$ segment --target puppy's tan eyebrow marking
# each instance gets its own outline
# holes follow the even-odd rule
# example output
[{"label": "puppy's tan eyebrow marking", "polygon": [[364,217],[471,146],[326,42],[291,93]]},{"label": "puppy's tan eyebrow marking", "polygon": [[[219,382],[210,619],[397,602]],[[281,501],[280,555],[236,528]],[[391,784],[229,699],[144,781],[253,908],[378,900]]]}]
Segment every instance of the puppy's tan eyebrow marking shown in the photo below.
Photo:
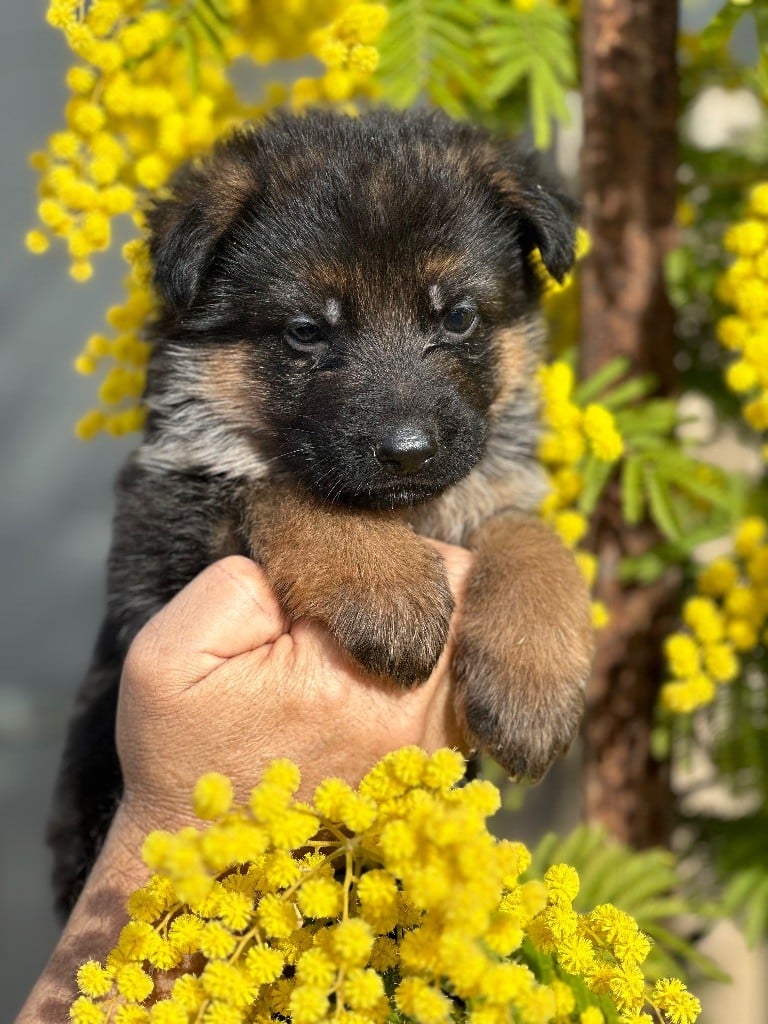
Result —
[{"label": "puppy's tan eyebrow marking", "polygon": [[335,326],[339,321],[341,314],[341,306],[339,301],[335,298],[329,298],[326,302],[324,310],[325,317],[331,326]]},{"label": "puppy's tan eyebrow marking", "polygon": [[435,312],[441,312],[444,305],[444,298],[439,285],[435,284],[429,286],[428,292],[431,306]]}]

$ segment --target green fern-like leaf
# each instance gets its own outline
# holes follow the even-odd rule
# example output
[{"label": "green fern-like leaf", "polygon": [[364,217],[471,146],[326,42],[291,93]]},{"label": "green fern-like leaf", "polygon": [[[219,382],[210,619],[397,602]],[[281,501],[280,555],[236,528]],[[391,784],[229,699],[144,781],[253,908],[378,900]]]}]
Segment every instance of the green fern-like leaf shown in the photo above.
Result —
[{"label": "green fern-like leaf", "polygon": [[460,117],[467,113],[466,96],[478,97],[479,56],[473,42],[480,23],[480,15],[475,5],[468,5],[457,0],[392,0],[389,4],[390,15],[388,25],[378,44],[382,61],[376,76],[382,87],[382,99],[393,106],[406,107],[413,104],[421,97],[427,97],[453,116]]},{"label": "green fern-like leaf", "polygon": [[657,467],[653,461],[647,461],[645,468],[644,479],[650,512],[655,523],[666,537],[673,541],[681,542],[683,537],[679,520],[668,489],[663,483]]},{"label": "green fern-like leaf", "polygon": [[396,107],[409,107],[424,97],[457,118],[503,106],[521,94],[525,95],[536,144],[545,147],[551,139],[551,118],[568,119],[564,93],[575,77],[575,60],[570,19],[560,10],[543,6],[522,13],[503,0],[489,0],[469,5],[458,0],[390,0],[388,25],[378,44],[382,59],[377,75],[384,101]]},{"label": "green fern-like leaf", "polygon": [[[624,357],[617,357],[605,363],[585,380],[577,384],[573,394],[573,399],[579,406],[584,406],[601,395],[601,402],[605,401],[604,392],[610,388],[626,375],[630,368],[630,361]],[[575,355],[571,350],[562,360],[571,363]]]},{"label": "green fern-like leaf", "polygon": [[702,33],[700,37],[700,46],[705,53],[712,53],[723,50],[730,40],[738,24],[742,18],[750,9],[748,5],[734,3],[730,0],[726,1]]},{"label": "green fern-like leaf", "polygon": [[753,946],[768,936],[768,814],[761,812],[732,820],[710,819],[699,822],[699,839],[707,843],[713,857],[713,863],[723,883],[723,907],[742,925],[747,942]]},{"label": "green fern-like leaf", "polygon": [[585,515],[591,515],[596,507],[606,485],[613,472],[613,465],[597,458],[594,454],[589,454],[586,459],[582,470],[583,480],[583,489],[579,501],[579,510]]},{"label": "green fern-like leaf", "polygon": [[486,88],[491,99],[497,101],[524,83],[527,88],[531,121],[535,144],[545,148],[551,140],[551,119],[569,120],[564,93],[575,82],[576,70],[571,21],[565,12],[557,8],[541,5],[523,13],[509,4],[493,4],[493,19],[481,31],[480,36],[491,72]]}]

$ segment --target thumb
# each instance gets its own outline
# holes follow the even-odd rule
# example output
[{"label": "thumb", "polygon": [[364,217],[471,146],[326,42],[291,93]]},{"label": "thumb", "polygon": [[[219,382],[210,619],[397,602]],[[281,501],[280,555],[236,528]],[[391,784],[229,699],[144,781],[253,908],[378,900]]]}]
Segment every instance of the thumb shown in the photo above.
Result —
[{"label": "thumb", "polygon": [[162,678],[164,692],[184,690],[196,684],[227,660],[275,642],[287,630],[288,625],[262,570],[250,558],[231,556],[209,566],[194,579],[142,628],[134,640],[127,657],[125,671],[134,682]]}]

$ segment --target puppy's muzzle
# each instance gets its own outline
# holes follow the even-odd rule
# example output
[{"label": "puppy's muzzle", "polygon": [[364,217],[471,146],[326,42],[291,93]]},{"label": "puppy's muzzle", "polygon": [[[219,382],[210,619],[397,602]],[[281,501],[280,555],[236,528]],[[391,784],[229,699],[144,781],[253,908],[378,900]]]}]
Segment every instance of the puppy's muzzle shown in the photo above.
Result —
[{"label": "puppy's muzzle", "polygon": [[397,476],[413,475],[423,468],[437,453],[437,443],[431,432],[421,425],[413,423],[405,423],[399,425],[374,446],[374,454],[383,467],[391,474]]}]

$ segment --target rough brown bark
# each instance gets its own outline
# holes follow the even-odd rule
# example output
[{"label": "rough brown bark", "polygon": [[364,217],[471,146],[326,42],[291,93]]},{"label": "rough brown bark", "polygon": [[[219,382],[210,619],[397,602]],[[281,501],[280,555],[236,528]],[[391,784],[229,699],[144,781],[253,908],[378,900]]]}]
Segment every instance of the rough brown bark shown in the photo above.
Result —
[{"label": "rough brown bark", "polygon": [[[619,353],[628,357],[634,370],[650,370],[657,376],[662,391],[670,390],[674,376],[673,313],[663,285],[663,259],[672,241],[676,190],[677,81],[676,68],[677,4],[674,0],[584,0],[582,31],[584,134],[581,171],[586,225],[594,246],[582,272],[582,371],[588,374]],[[644,589],[618,584],[618,563],[624,555],[645,551],[659,539],[650,524],[632,529],[622,522],[617,493],[607,496],[594,519],[593,537],[600,560],[598,595],[610,607],[611,625],[600,635],[593,679],[588,690],[584,738],[585,762],[583,798],[587,820],[602,823],[620,838],[640,848],[668,839],[671,807],[667,766],[654,761],[650,749],[653,712],[663,673],[661,642],[668,629],[676,584],[668,578]]]}]

